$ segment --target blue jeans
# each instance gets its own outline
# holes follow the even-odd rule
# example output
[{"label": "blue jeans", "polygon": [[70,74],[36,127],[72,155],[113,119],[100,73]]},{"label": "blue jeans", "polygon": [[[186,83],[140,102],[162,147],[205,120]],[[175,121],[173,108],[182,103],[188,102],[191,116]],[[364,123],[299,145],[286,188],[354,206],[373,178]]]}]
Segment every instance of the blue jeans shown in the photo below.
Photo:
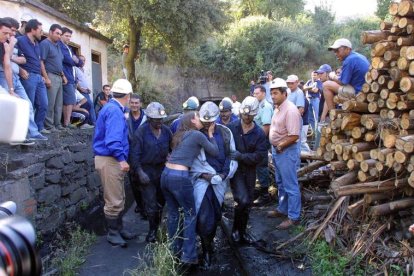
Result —
[{"label": "blue jeans", "polygon": [[298,161],[297,148],[300,145],[297,143],[292,145],[285,149],[281,153],[277,153],[276,150],[272,149],[272,154],[273,160],[275,167],[275,179],[278,189],[278,201],[279,199],[278,211],[284,214],[287,214],[291,220],[300,220],[301,204],[301,195],[298,182],[296,170],[296,165]]},{"label": "blue jeans", "polygon": [[318,121],[320,98],[318,97],[313,97],[311,98],[310,99],[310,103],[308,111],[309,113],[309,124],[312,128],[314,131],[316,128],[316,124]]},{"label": "blue jeans", "polygon": [[[32,104],[29,99],[24,88],[21,83],[18,75],[14,74],[13,75],[13,81],[14,91],[20,98],[24,100],[29,101],[30,105],[29,104],[30,109],[29,114],[29,128],[28,126],[29,137],[33,137],[38,135],[40,134],[38,130],[38,128],[34,120],[34,112]],[[8,90],[8,86],[3,71],[0,71],[0,86],[1,86],[7,90]]]},{"label": "blue jeans", "polygon": [[48,104],[47,90],[42,77],[40,74],[29,73],[29,76],[27,80],[21,79],[21,83],[26,91],[27,95],[32,103],[35,110],[34,120],[39,130],[44,130],[44,124],[47,112]]},{"label": "blue jeans", "polygon": [[88,124],[95,125],[96,121],[96,114],[95,112],[93,103],[90,97],[90,94],[86,93],[79,92],[87,99],[87,103],[89,104],[89,108],[87,109],[89,113],[89,120]]},{"label": "blue jeans", "polygon": [[[161,188],[167,204],[167,213],[168,215],[167,224],[169,239],[173,238],[172,245],[173,254],[178,254],[182,251],[181,261],[187,263],[197,263],[196,236],[196,220],[195,205],[193,193],[193,186],[190,179],[188,171],[181,171],[165,168],[161,176]],[[183,229],[179,228],[180,214],[179,209],[182,209],[184,213],[184,218]]]}]

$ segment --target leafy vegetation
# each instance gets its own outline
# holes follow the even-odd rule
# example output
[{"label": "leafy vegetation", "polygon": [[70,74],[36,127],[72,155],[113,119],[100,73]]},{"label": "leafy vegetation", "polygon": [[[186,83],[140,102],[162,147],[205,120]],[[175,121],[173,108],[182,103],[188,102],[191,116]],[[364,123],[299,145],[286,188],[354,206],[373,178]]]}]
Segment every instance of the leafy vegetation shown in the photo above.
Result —
[{"label": "leafy vegetation", "polygon": [[55,257],[52,265],[58,269],[59,275],[70,276],[76,275],[76,269],[80,267],[85,261],[85,257],[88,252],[90,246],[94,243],[96,239],[95,235],[83,230],[78,226],[77,226],[69,233],[69,237],[63,240],[62,241],[62,248],[60,253],[56,255],[56,259]]}]

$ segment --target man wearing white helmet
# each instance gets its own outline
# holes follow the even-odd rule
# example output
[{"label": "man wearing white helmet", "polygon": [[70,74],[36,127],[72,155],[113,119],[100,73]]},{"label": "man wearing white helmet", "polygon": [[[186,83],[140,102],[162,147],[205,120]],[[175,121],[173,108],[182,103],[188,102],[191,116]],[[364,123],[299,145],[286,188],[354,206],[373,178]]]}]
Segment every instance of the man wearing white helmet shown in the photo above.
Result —
[{"label": "man wearing white helmet", "polygon": [[232,240],[237,243],[241,242],[252,243],[254,242],[251,236],[246,233],[246,229],[249,217],[250,208],[252,204],[253,200],[256,177],[256,166],[265,158],[267,158],[266,138],[262,129],[254,123],[254,118],[257,114],[259,109],[259,103],[256,98],[249,96],[242,101],[240,112],[241,119],[234,122],[228,125],[235,140],[236,150],[230,154],[232,159],[238,161],[238,168],[234,176],[230,182],[233,195],[237,204],[234,210],[234,219],[232,233]]},{"label": "man wearing white helmet", "polygon": [[230,98],[226,97],[222,99],[222,100],[219,104],[220,115],[218,119],[217,117],[216,123],[224,125],[227,125],[232,122],[237,120],[238,118],[233,112],[232,114],[233,105],[232,101]]},{"label": "man wearing white helmet", "polygon": [[177,131],[181,122],[182,116],[183,115],[186,113],[197,110],[199,106],[199,100],[194,96],[190,96],[183,104],[183,114],[173,121],[170,127],[171,130],[173,134]]},{"label": "man wearing white helmet", "polygon": [[276,210],[268,212],[268,217],[281,217],[286,219],[278,226],[278,229],[286,229],[300,222],[301,201],[301,197],[296,170],[296,166],[300,157],[298,153],[298,148],[300,145],[298,141],[301,129],[301,116],[296,106],[288,100],[287,89],[287,84],[283,79],[277,78],[271,82],[270,88],[273,101],[276,107],[272,120],[269,136],[270,143],[272,144],[272,155],[275,168],[275,178],[278,189],[279,206]]},{"label": "man wearing white helmet", "polygon": [[[218,224],[221,220],[221,208],[229,180],[233,176],[237,166],[237,162],[230,159],[230,152],[235,150],[234,140],[231,131],[226,127],[217,123],[214,127],[213,135],[219,148],[219,156],[213,156],[203,151],[193,163],[191,167],[191,172],[193,176],[194,190],[194,195],[197,217],[197,233],[200,237],[203,251],[202,267],[207,270],[211,264],[213,249],[213,241]],[[203,125],[201,131],[207,138],[210,125],[214,123],[219,116],[220,111],[217,105],[207,100],[201,107],[199,112],[201,121]]]},{"label": "man wearing white helmet", "polygon": [[129,101],[132,90],[132,86],[130,82],[124,79],[119,79],[114,82],[112,89],[113,97],[101,110],[96,124],[93,145],[95,157],[95,168],[99,174],[103,188],[105,205],[104,206],[105,217],[108,225],[108,230],[107,239],[109,243],[123,247],[127,246],[125,239],[132,239],[132,235],[123,230],[122,223],[122,213],[124,209],[125,200],[124,179],[125,174],[129,171],[130,167],[127,161],[129,153],[128,128],[124,114],[125,108]]},{"label": "man wearing white helmet", "polygon": [[167,115],[164,106],[157,102],[151,102],[146,109],[147,122],[142,125],[134,132],[131,145],[130,157],[132,169],[139,180],[138,184],[141,192],[145,210],[149,223],[149,231],[146,238],[146,242],[155,242],[157,237],[157,232],[162,216],[162,211],[165,201],[160,186],[160,178],[170,151],[170,143],[172,139],[172,134],[169,128],[163,124],[163,120]]}]

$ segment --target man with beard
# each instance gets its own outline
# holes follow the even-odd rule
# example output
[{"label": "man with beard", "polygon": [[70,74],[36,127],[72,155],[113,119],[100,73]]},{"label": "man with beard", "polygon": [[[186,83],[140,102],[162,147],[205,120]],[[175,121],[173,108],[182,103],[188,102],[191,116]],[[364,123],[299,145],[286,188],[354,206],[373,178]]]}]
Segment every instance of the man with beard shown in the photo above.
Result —
[{"label": "man with beard", "polygon": [[20,72],[21,82],[35,110],[35,114],[34,119],[39,131],[43,134],[48,134],[51,132],[44,128],[44,122],[46,117],[48,105],[48,99],[46,87],[42,75],[41,68],[39,40],[41,40],[42,30],[42,23],[35,19],[32,19],[27,22],[25,35],[18,37],[17,48],[23,54],[26,59],[26,63],[20,65]]},{"label": "man with beard", "polygon": [[142,198],[144,202],[145,211],[148,217],[149,225],[149,231],[146,237],[146,241],[151,243],[156,242],[157,236],[157,232],[161,219],[162,211],[165,201],[160,186],[160,180],[161,174],[165,166],[170,149],[170,143],[172,139],[172,134],[168,127],[162,124],[163,118],[167,117],[164,106],[157,102],[152,102],[147,106],[146,113],[148,120],[141,126],[135,132],[132,139],[132,145],[130,155],[131,165],[135,174],[139,179],[139,188],[142,194]]},{"label": "man with beard", "polygon": [[219,104],[220,115],[218,119],[217,117],[216,123],[224,125],[227,125],[232,122],[237,120],[239,118],[234,114],[232,113],[233,105],[232,101],[230,98],[226,97],[222,99],[222,100]]},{"label": "man with beard", "polygon": [[249,217],[250,208],[253,201],[256,176],[256,166],[265,158],[267,158],[266,138],[262,129],[254,123],[254,117],[258,114],[259,107],[259,103],[256,98],[249,96],[243,100],[240,110],[241,119],[234,122],[228,125],[235,140],[236,150],[230,154],[232,159],[238,161],[238,168],[234,176],[230,182],[233,195],[237,204],[234,213],[234,220],[231,238],[235,243],[244,242],[250,244],[254,242],[251,236],[246,233],[246,229]]}]

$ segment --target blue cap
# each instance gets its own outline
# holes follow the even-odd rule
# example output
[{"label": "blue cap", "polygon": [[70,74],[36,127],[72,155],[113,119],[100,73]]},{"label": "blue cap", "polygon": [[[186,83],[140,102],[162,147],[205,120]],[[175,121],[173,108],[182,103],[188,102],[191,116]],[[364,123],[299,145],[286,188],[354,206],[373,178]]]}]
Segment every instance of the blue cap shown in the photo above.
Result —
[{"label": "blue cap", "polygon": [[198,104],[193,99],[189,99],[183,103],[183,109],[186,110],[197,110],[198,106]]},{"label": "blue cap", "polygon": [[320,66],[318,70],[315,71],[319,74],[326,73],[328,73],[332,71],[332,70],[331,66],[327,64],[324,64]]}]

